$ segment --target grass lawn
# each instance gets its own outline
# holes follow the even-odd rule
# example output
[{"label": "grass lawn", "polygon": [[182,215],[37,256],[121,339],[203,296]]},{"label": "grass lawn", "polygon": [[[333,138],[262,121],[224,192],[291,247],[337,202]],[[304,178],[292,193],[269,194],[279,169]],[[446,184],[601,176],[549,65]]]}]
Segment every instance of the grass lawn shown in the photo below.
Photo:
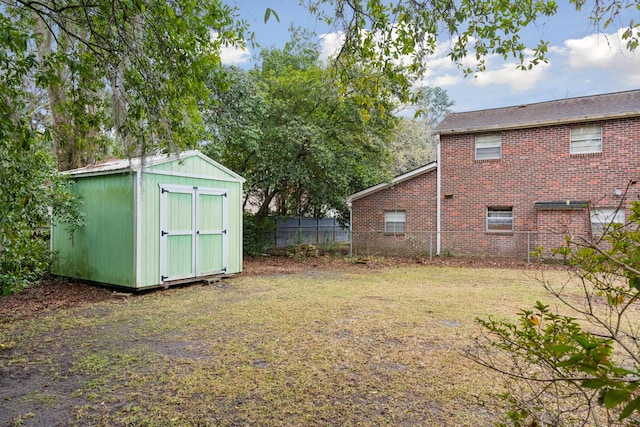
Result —
[{"label": "grass lawn", "polygon": [[[543,272],[535,270],[472,268],[414,265],[373,268],[344,262],[330,267],[312,267],[289,274],[238,275],[219,286],[196,286],[171,289],[77,308],[49,311],[30,318],[0,323],[0,425],[42,425],[263,426],[343,426],[382,425],[471,426],[494,425],[502,411],[497,395],[502,391],[500,378],[461,355],[479,332],[473,319],[491,314],[510,318],[539,299],[549,301],[537,279]],[[566,272],[550,270],[544,272],[546,279],[565,281]]]}]

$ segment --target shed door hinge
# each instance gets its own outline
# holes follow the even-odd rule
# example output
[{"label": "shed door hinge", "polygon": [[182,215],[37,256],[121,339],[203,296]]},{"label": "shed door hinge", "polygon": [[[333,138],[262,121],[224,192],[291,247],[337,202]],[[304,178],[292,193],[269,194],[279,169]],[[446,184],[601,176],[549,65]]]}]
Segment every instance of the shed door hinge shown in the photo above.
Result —
[{"label": "shed door hinge", "polygon": [[162,189],[161,187],[161,192],[162,194],[170,192],[169,191],[169,190],[163,187]]},{"label": "shed door hinge", "polygon": [[169,232],[167,232],[163,230],[162,229],[161,234],[162,237],[169,234]]}]

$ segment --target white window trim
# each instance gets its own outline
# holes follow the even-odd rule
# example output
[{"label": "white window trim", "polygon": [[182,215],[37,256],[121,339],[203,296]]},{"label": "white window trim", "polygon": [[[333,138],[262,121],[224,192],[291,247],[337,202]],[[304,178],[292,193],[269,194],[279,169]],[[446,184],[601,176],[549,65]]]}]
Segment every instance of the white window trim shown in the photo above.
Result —
[{"label": "white window trim", "polygon": [[[502,156],[502,152],[501,148],[502,142],[500,134],[492,134],[488,135],[479,135],[475,137],[475,160],[483,160],[500,159]],[[497,147],[497,155],[495,152]]]},{"label": "white window trim", "polygon": [[[514,218],[513,207],[487,207],[486,212],[486,232],[492,232],[499,233],[504,232],[506,233],[513,232],[514,228]],[[510,223],[510,229],[503,229],[491,228],[491,222],[498,222],[506,224],[506,223]],[[499,215],[492,216],[491,213]],[[496,220],[496,218],[500,218],[503,220]],[[503,215],[505,214],[511,214],[509,215]]]},{"label": "white window trim", "polygon": [[598,125],[590,125],[588,126],[583,126],[571,128],[570,143],[570,154],[586,154],[601,153],[603,145],[602,140],[602,127]]},{"label": "white window trim", "polygon": [[[384,225],[385,233],[402,234],[406,233],[406,211],[386,211],[384,219],[385,221]],[[397,230],[397,224],[403,224],[402,230]],[[394,228],[389,227],[390,223],[394,225]]]},{"label": "white window trim", "polygon": [[591,219],[592,234],[602,236],[605,230],[613,224],[624,224],[625,220],[625,215],[624,208],[591,208]]}]

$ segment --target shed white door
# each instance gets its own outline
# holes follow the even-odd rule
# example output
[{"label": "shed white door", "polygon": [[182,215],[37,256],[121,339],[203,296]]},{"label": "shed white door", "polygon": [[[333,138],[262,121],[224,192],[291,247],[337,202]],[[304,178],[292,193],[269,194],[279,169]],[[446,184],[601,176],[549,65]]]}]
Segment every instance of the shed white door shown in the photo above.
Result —
[{"label": "shed white door", "polygon": [[228,238],[227,231],[227,191],[222,189],[190,187],[175,185],[160,185],[160,274],[161,282],[191,278],[219,273],[226,271],[227,259],[226,260]]}]

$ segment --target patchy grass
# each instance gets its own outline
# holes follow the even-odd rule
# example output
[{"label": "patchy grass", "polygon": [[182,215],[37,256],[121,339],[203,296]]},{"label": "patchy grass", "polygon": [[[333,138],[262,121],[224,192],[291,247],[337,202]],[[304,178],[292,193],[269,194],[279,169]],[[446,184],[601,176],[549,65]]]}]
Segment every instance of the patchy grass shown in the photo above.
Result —
[{"label": "patchy grass", "polygon": [[[478,332],[473,319],[493,314],[505,318],[545,297],[535,271],[419,266],[386,267],[374,270],[344,264],[341,268],[314,268],[290,274],[239,276],[219,286],[177,288],[80,308],[68,309],[0,325],[0,397],[7,405],[0,415],[1,425],[26,425],[47,420],[53,424],[104,425],[229,425],[419,425],[470,426],[493,425],[502,409],[496,396],[502,391],[493,372],[486,371],[460,354]],[[562,280],[567,276],[559,271],[546,271],[548,278]]]}]

